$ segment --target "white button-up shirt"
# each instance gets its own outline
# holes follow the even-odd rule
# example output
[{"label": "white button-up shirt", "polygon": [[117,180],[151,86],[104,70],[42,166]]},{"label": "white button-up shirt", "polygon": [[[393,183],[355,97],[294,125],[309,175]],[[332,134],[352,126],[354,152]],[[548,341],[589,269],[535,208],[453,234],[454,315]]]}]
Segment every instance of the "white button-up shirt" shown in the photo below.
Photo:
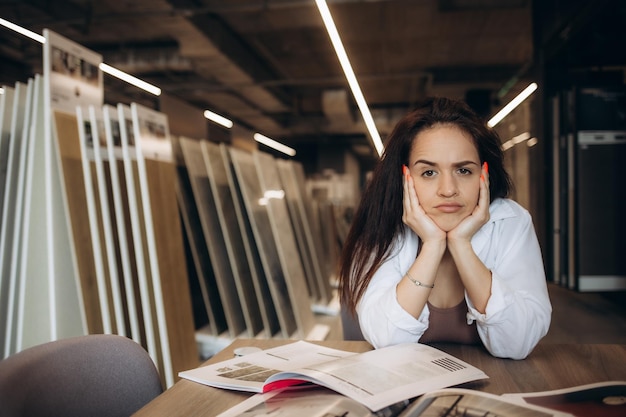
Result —
[{"label": "white button-up shirt", "polygon": [[[525,358],[547,332],[551,321],[551,305],[548,294],[542,256],[530,214],[516,202],[506,199],[495,199],[490,206],[490,220],[472,237],[471,244],[476,254],[492,273],[491,294],[484,314],[477,312],[466,293],[465,297],[469,310],[467,315],[468,323],[476,321],[479,335],[486,348],[493,356],[517,359]],[[429,311],[426,305],[417,320],[402,308],[396,299],[396,286],[414,261],[419,243],[418,236],[406,226],[406,232],[398,239],[391,256],[383,263],[374,275],[366,291],[357,306],[360,327],[366,340],[377,348],[405,342],[417,342],[429,325]]]}]

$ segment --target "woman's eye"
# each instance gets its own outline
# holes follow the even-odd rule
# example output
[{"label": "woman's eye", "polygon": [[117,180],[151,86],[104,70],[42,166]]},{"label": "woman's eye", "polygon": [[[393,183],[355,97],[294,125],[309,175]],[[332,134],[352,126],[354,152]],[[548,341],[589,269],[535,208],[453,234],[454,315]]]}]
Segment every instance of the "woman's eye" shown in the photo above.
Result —
[{"label": "woman's eye", "polygon": [[431,177],[435,175],[435,171],[431,170],[425,170],[427,171],[423,171],[422,174],[423,177]]},{"label": "woman's eye", "polygon": [[461,168],[457,171],[462,175],[469,175],[473,172],[470,169],[466,168]]}]

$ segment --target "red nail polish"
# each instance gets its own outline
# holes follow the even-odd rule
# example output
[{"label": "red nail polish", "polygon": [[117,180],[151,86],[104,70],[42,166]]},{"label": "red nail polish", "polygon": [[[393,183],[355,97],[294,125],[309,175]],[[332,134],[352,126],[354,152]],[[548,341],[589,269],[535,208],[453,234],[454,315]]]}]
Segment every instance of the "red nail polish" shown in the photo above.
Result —
[{"label": "red nail polish", "polygon": [[489,173],[488,172],[488,163],[485,161],[483,165],[485,170],[485,172]]}]

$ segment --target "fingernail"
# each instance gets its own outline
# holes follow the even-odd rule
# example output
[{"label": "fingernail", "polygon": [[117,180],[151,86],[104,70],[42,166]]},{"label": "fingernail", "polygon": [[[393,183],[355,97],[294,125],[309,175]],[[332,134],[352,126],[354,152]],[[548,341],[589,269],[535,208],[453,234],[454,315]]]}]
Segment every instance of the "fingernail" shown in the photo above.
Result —
[{"label": "fingernail", "polygon": [[488,172],[488,163],[485,161],[483,165],[485,172],[489,173]]},{"label": "fingernail", "polygon": [[480,178],[480,180],[484,182],[485,181],[484,174],[481,173]]},{"label": "fingernail", "polygon": [[408,169],[406,165],[402,165],[403,175],[405,175],[406,177]]}]

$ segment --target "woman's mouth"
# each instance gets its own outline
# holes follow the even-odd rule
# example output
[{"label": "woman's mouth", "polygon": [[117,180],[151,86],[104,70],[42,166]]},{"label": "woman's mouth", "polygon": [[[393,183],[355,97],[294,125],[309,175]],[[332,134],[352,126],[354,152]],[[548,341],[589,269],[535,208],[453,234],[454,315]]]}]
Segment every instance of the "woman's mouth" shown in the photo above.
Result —
[{"label": "woman's mouth", "polygon": [[446,203],[438,205],[435,208],[441,212],[446,213],[454,213],[459,211],[463,208],[460,204],[452,203]]}]

